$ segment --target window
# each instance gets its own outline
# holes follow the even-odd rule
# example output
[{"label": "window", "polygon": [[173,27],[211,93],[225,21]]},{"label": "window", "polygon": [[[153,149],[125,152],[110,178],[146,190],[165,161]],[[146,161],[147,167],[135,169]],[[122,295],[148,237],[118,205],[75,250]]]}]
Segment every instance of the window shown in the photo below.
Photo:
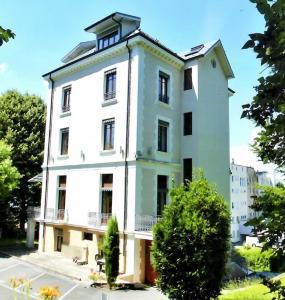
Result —
[{"label": "window", "polygon": [[191,68],[184,70],[184,90],[187,90],[192,89],[192,68]]},{"label": "window", "polygon": [[63,96],[62,107],[62,111],[63,113],[66,112],[70,111],[70,100],[71,90],[71,86],[67,86],[69,87],[64,87],[63,90]]},{"label": "window", "polygon": [[105,73],[105,91],[104,98],[105,100],[109,100],[115,98],[116,96],[116,70],[114,69],[106,72]]},{"label": "window", "polygon": [[184,181],[187,180],[192,181],[192,159],[190,158],[185,158],[187,159],[183,159],[183,177]]},{"label": "window", "polygon": [[101,205],[101,223],[103,224],[107,224],[108,219],[110,216],[112,212],[112,199],[113,179],[113,174],[102,174],[101,197],[102,200]]},{"label": "window", "polygon": [[167,194],[168,190],[168,186],[167,181],[168,181],[168,177],[163,175],[158,175],[157,178],[157,214],[158,216],[162,215],[163,210],[165,205],[166,205]]},{"label": "window", "polygon": [[113,119],[106,119],[108,120],[103,120],[103,136],[104,134],[103,141],[103,150],[110,150],[114,149],[114,136],[115,124],[115,120]]},{"label": "window", "polygon": [[64,213],[65,208],[66,198],[66,177],[65,175],[63,176],[59,176],[58,179],[58,202],[57,209],[58,207],[57,218],[63,221],[65,212]]},{"label": "window", "polygon": [[169,123],[161,120],[159,120],[158,123],[158,151],[167,152],[167,142],[168,136],[167,138],[168,133]]},{"label": "window", "polygon": [[166,74],[162,72],[159,72],[159,101],[163,102],[168,104],[169,103],[168,90],[168,86],[169,76]]},{"label": "window", "polygon": [[83,240],[87,240],[92,241],[93,239],[93,234],[88,232],[83,232]]},{"label": "window", "polygon": [[117,30],[99,39],[99,43],[98,45],[99,49],[102,49],[112,45],[112,44],[116,43],[119,39],[119,35],[118,30]]},{"label": "window", "polygon": [[60,154],[63,155],[67,155],[68,153],[69,136],[69,128],[63,128],[65,129],[61,129],[61,141]]},{"label": "window", "polygon": [[192,112],[187,112],[189,113],[184,113],[184,136],[188,135],[192,135]]}]

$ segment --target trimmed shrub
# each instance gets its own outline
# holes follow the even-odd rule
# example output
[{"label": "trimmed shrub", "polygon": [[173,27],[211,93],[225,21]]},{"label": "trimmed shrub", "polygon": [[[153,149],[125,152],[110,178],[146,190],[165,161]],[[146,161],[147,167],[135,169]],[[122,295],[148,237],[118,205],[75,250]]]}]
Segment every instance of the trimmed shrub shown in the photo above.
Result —
[{"label": "trimmed shrub", "polygon": [[153,233],[154,238],[152,250],[153,250],[154,266],[157,273],[157,284],[161,291],[171,299],[209,299],[217,297],[219,295],[225,270],[225,266],[228,258],[229,242],[230,215],[228,207],[223,197],[219,195],[215,189],[205,178],[201,172],[194,181],[170,190],[171,202],[164,210],[162,220],[154,226]]},{"label": "trimmed shrub", "polygon": [[111,217],[108,222],[108,226],[106,234],[104,238],[103,247],[103,252],[105,260],[105,270],[108,284],[110,289],[112,289],[115,283],[117,277],[119,273],[119,238],[118,223],[116,217]]}]

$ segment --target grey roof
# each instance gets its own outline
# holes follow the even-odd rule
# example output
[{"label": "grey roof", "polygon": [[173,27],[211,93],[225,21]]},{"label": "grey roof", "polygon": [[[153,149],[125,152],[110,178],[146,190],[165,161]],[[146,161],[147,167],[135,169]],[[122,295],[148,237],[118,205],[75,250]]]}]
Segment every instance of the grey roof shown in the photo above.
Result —
[{"label": "grey roof", "polygon": [[128,21],[135,22],[137,25],[137,29],[140,25],[141,18],[139,17],[134,16],[118,12],[116,12],[104,18],[85,28],[85,31],[94,33],[99,30],[100,30],[105,27],[111,25],[112,23],[116,24],[117,22]]},{"label": "grey roof", "polygon": [[96,50],[96,40],[92,40],[92,41],[81,42],[68,53],[60,60],[64,63],[66,63],[72,61],[72,60],[81,56],[86,55]]}]

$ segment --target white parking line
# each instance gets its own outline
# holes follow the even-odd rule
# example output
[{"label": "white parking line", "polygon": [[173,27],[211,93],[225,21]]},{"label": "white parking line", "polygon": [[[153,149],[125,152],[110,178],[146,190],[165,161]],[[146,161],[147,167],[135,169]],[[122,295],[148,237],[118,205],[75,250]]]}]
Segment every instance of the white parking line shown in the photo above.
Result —
[{"label": "white parking line", "polygon": [[[1,284],[0,282],[0,286],[7,289],[12,291],[15,292],[15,289],[14,289],[9,286],[5,284]],[[16,290],[16,293],[19,294],[26,295],[26,294],[25,292]],[[38,298],[34,296],[30,295],[30,298],[33,299],[37,300]]]},{"label": "white parking line", "polygon": [[[40,274],[31,279],[27,279],[31,282],[41,277],[47,273],[45,272],[44,272]],[[17,290],[20,290],[24,285],[24,283],[20,285],[17,287]]]},{"label": "white parking line", "polygon": [[70,292],[74,290],[77,286],[78,287],[77,283],[76,285],[69,289],[66,293],[61,296],[58,300],[62,300],[63,299],[69,294],[70,294]]},{"label": "white parking line", "polygon": [[0,270],[0,272],[2,272],[8,270],[17,266],[21,264],[18,263],[17,264],[10,266]]}]

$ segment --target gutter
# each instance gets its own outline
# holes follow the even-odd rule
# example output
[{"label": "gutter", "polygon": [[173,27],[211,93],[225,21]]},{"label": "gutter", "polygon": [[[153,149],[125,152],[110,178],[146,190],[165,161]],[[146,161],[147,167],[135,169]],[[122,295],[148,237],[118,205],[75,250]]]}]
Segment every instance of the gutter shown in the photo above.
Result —
[{"label": "gutter", "polygon": [[[131,50],[128,44],[129,39],[128,41],[127,39],[126,47],[128,51],[128,73],[127,94],[127,104],[126,125],[126,130],[125,151],[125,157],[124,161],[125,167],[124,190],[124,225],[123,230],[124,228],[123,250],[123,254],[125,261],[126,259],[126,236],[127,222],[128,200],[128,163],[127,159],[129,154],[129,138],[130,116],[130,105],[131,83]],[[126,261],[124,264],[125,268],[126,266]]]},{"label": "gutter", "polygon": [[[52,122],[53,109],[54,89],[54,81],[51,76],[51,74],[49,74],[49,79],[51,83],[51,88],[50,107],[49,122],[48,141],[47,155],[46,170],[45,192],[44,201],[44,221],[46,218],[47,205],[48,193],[49,173],[49,164],[50,154],[51,142]],[[43,243],[45,240],[45,221],[44,223],[43,238]]]}]

